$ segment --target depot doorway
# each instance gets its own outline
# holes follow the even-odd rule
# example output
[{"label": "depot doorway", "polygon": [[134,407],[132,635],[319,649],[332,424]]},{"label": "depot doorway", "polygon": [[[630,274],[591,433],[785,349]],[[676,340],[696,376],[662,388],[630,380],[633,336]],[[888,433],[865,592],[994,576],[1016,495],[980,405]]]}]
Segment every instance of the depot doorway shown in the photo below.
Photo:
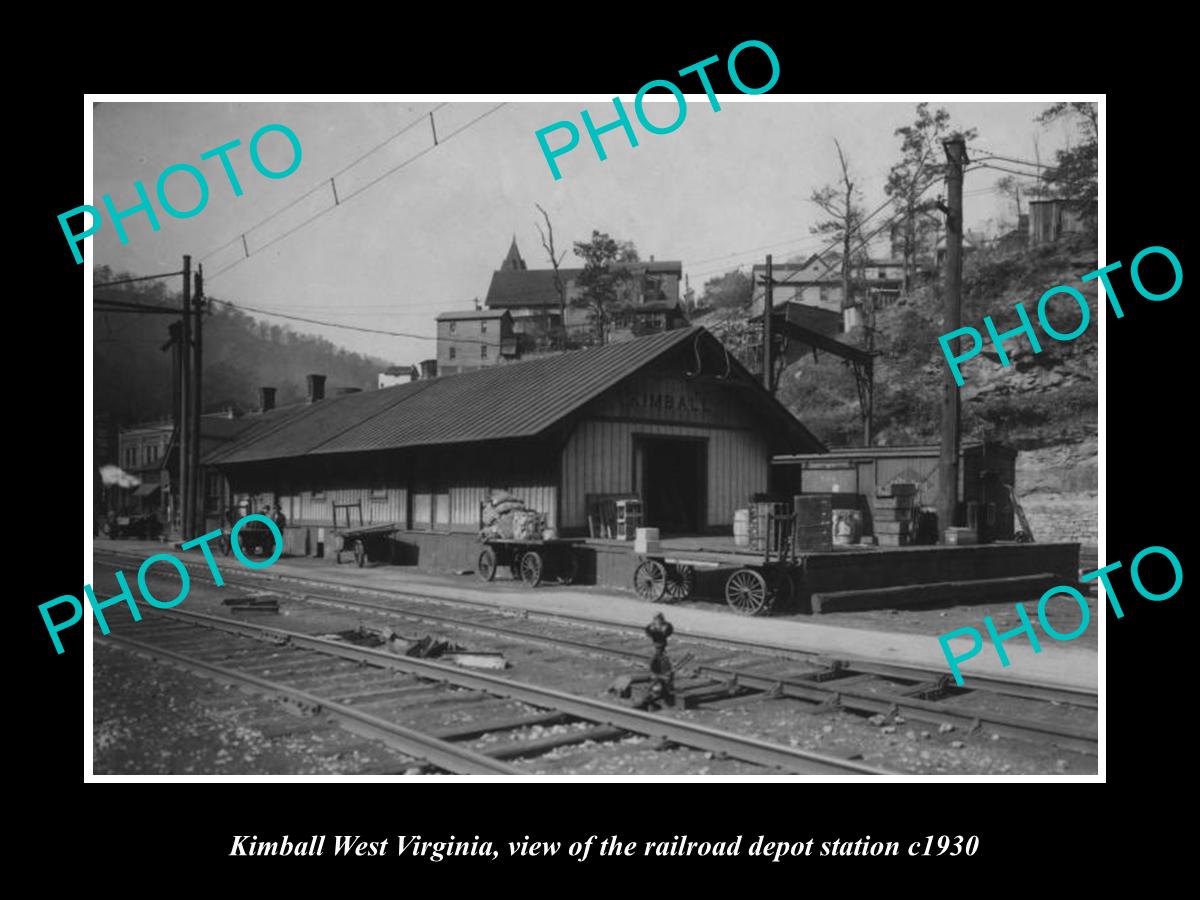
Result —
[{"label": "depot doorway", "polygon": [[636,436],[635,441],[635,470],[638,479],[637,490],[643,501],[644,524],[658,528],[662,534],[702,534],[706,527],[707,440],[702,438],[675,438]]}]

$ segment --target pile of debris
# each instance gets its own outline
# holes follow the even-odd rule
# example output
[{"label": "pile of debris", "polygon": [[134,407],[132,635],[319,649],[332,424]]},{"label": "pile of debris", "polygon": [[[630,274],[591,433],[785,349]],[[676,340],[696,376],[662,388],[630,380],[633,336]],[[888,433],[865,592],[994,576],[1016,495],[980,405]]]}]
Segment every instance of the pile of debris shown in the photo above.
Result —
[{"label": "pile of debris", "polygon": [[483,527],[479,536],[484,539],[501,539],[534,540],[542,538],[546,525],[546,516],[535,510],[528,508],[522,500],[505,491],[494,491],[483,506],[482,513]]},{"label": "pile of debris", "polygon": [[502,653],[494,651],[475,651],[448,640],[428,635],[416,639],[403,636],[386,627],[371,627],[359,624],[356,628],[319,636],[364,647],[383,649],[396,654],[421,659],[436,659],[467,667],[487,669],[504,669],[509,666]]}]

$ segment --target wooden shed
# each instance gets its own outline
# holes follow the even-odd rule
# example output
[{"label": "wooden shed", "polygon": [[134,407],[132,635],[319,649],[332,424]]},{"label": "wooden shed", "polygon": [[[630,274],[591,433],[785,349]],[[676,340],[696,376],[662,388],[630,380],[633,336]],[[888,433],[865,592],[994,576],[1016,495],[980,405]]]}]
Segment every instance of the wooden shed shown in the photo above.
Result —
[{"label": "wooden shed", "polygon": [[[940,450],[936,445],[923,446],[873,447],[837,449],[818,454],[787,454],[774,457],[772,473],[772,492],[785,496],[804,493],[838,493],[865,497],[865,514],[873,518],[876,490],[898,480],[917,484],[917,505],[938,508],[940,501],[938,477]],[[1006,485],[1015,487],[1016,449],[1000,443],[965,443],[960,450],[958,524],[979,524],[983,539],[1012,540],[1015,532],[1013,508]]]}]

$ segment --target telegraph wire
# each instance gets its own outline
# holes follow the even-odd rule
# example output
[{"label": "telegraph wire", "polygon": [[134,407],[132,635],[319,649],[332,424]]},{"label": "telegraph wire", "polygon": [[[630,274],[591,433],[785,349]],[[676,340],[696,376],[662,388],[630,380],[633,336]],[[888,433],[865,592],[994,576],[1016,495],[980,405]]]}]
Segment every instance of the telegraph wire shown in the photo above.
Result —
[{"label": "telegraph wire", "polygon": [[[437,143],[432,144],[373,179],[366,184],[305,220],[259,247],[252,252],[245,246],[246,254],[208,277],[210,281],[239,265],[246,260],[290,236],[327,213],[345,204],[351,199],[418,159],[437,147],[441,146],[463,131],[502,108],[507,103],[500,103],[446,135],[440,137]],[[331,178],[321,182],[318,187],[333,183]],[[417,121],[424,121],[426,117],[424,113]]]},{"label": "telegraph wire", "polygon": [[164,278],[181,276],[183,274],[182,270],[174,272],[155,275],[135,277],[108,282],[94,282],[92,287],[106,287],[115,286]]},{"label": "telegraph wire", "polygon": [[[209,297],[209,302],[216,303],[244,312],[252,312],[305,323],[391,337],[402,337],[436,342],[437,337],[407,332],[402,332],[371,328],[292,315],[263,309]],[[497,344],[456,337],[452,339],[455,343],[482,345],[493,347]]]},{"label": "telegraph wire", "polygon": [[323,179],[308,190],[255,224],[247,228],[225,243],[211,250],[198,259],[203,261],[239,241],[243,242],[246,255],[250,255],[245,244],[245,236],[293,207],[325,186],[326,183],[341,175],[417,125],[422,123],[427,115],[432,115],[447,104],[442,102],[427,113],[423,113],[395,132],[362,154],[353,161],[334,173],[330,178]]}]

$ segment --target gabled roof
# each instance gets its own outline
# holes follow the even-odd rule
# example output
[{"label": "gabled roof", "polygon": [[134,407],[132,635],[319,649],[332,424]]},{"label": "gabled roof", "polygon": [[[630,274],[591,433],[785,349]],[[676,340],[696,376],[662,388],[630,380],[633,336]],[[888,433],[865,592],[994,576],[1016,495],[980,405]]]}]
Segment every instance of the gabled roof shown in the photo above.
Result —
[{"label": "gabled roof", "polygon": [[677,301],[673,301],[665,300],[663,301],[653,301],[628,307],[620,310],[621,313],[634,315],[677,311],[682,313],[682,305]]},{"label": "gabled roof", "polygon": [[278,415],[269,412],[242,439],[205,457],[206,464],[233,465],[287,458],[534,437],[547,431],[586,404],[666,354],[694,342],[697,360],[702,346],[718,371],[731,370],[747,390],[747,400],[775,422],[774,428],[800,446],[823,451],[821,443],[730,356],[713,336],[700,327],[687,327],[624,342],[533,360],[332,398]]},{"label": "gabled roof", "polygon": [[[513,271],[506,268],[493,273],[484,305],[492,309],[533,306],[559,306],[559,295],[555,282],[555,273],[553,269],[527,269]],[[682,265],[680,261],[657,261],[614,262],[610,268],[630,272],[635,275],[666,274],[682,275]],[[583,268],[560,268],[558,272],[564,286],[568,286],[584,272]]]},{"label": "gabled roof", "polygon": [[477,310],[473,310],[454,311],[439,313],[436,317],[436,321],[448,321],[492,319],[498,319],[508,314],[507,310],[493,310],[487,309]]},{"label": "gabled roof", "polygon": [[[532,306],[558,306],[560,300],[553,269],[524,270],[514,271],[505,269],[493,273],[486,298],[486,306],[492,309]],[[560,269],[559,273],[564,286],[577,277],[583,269]]]}]

